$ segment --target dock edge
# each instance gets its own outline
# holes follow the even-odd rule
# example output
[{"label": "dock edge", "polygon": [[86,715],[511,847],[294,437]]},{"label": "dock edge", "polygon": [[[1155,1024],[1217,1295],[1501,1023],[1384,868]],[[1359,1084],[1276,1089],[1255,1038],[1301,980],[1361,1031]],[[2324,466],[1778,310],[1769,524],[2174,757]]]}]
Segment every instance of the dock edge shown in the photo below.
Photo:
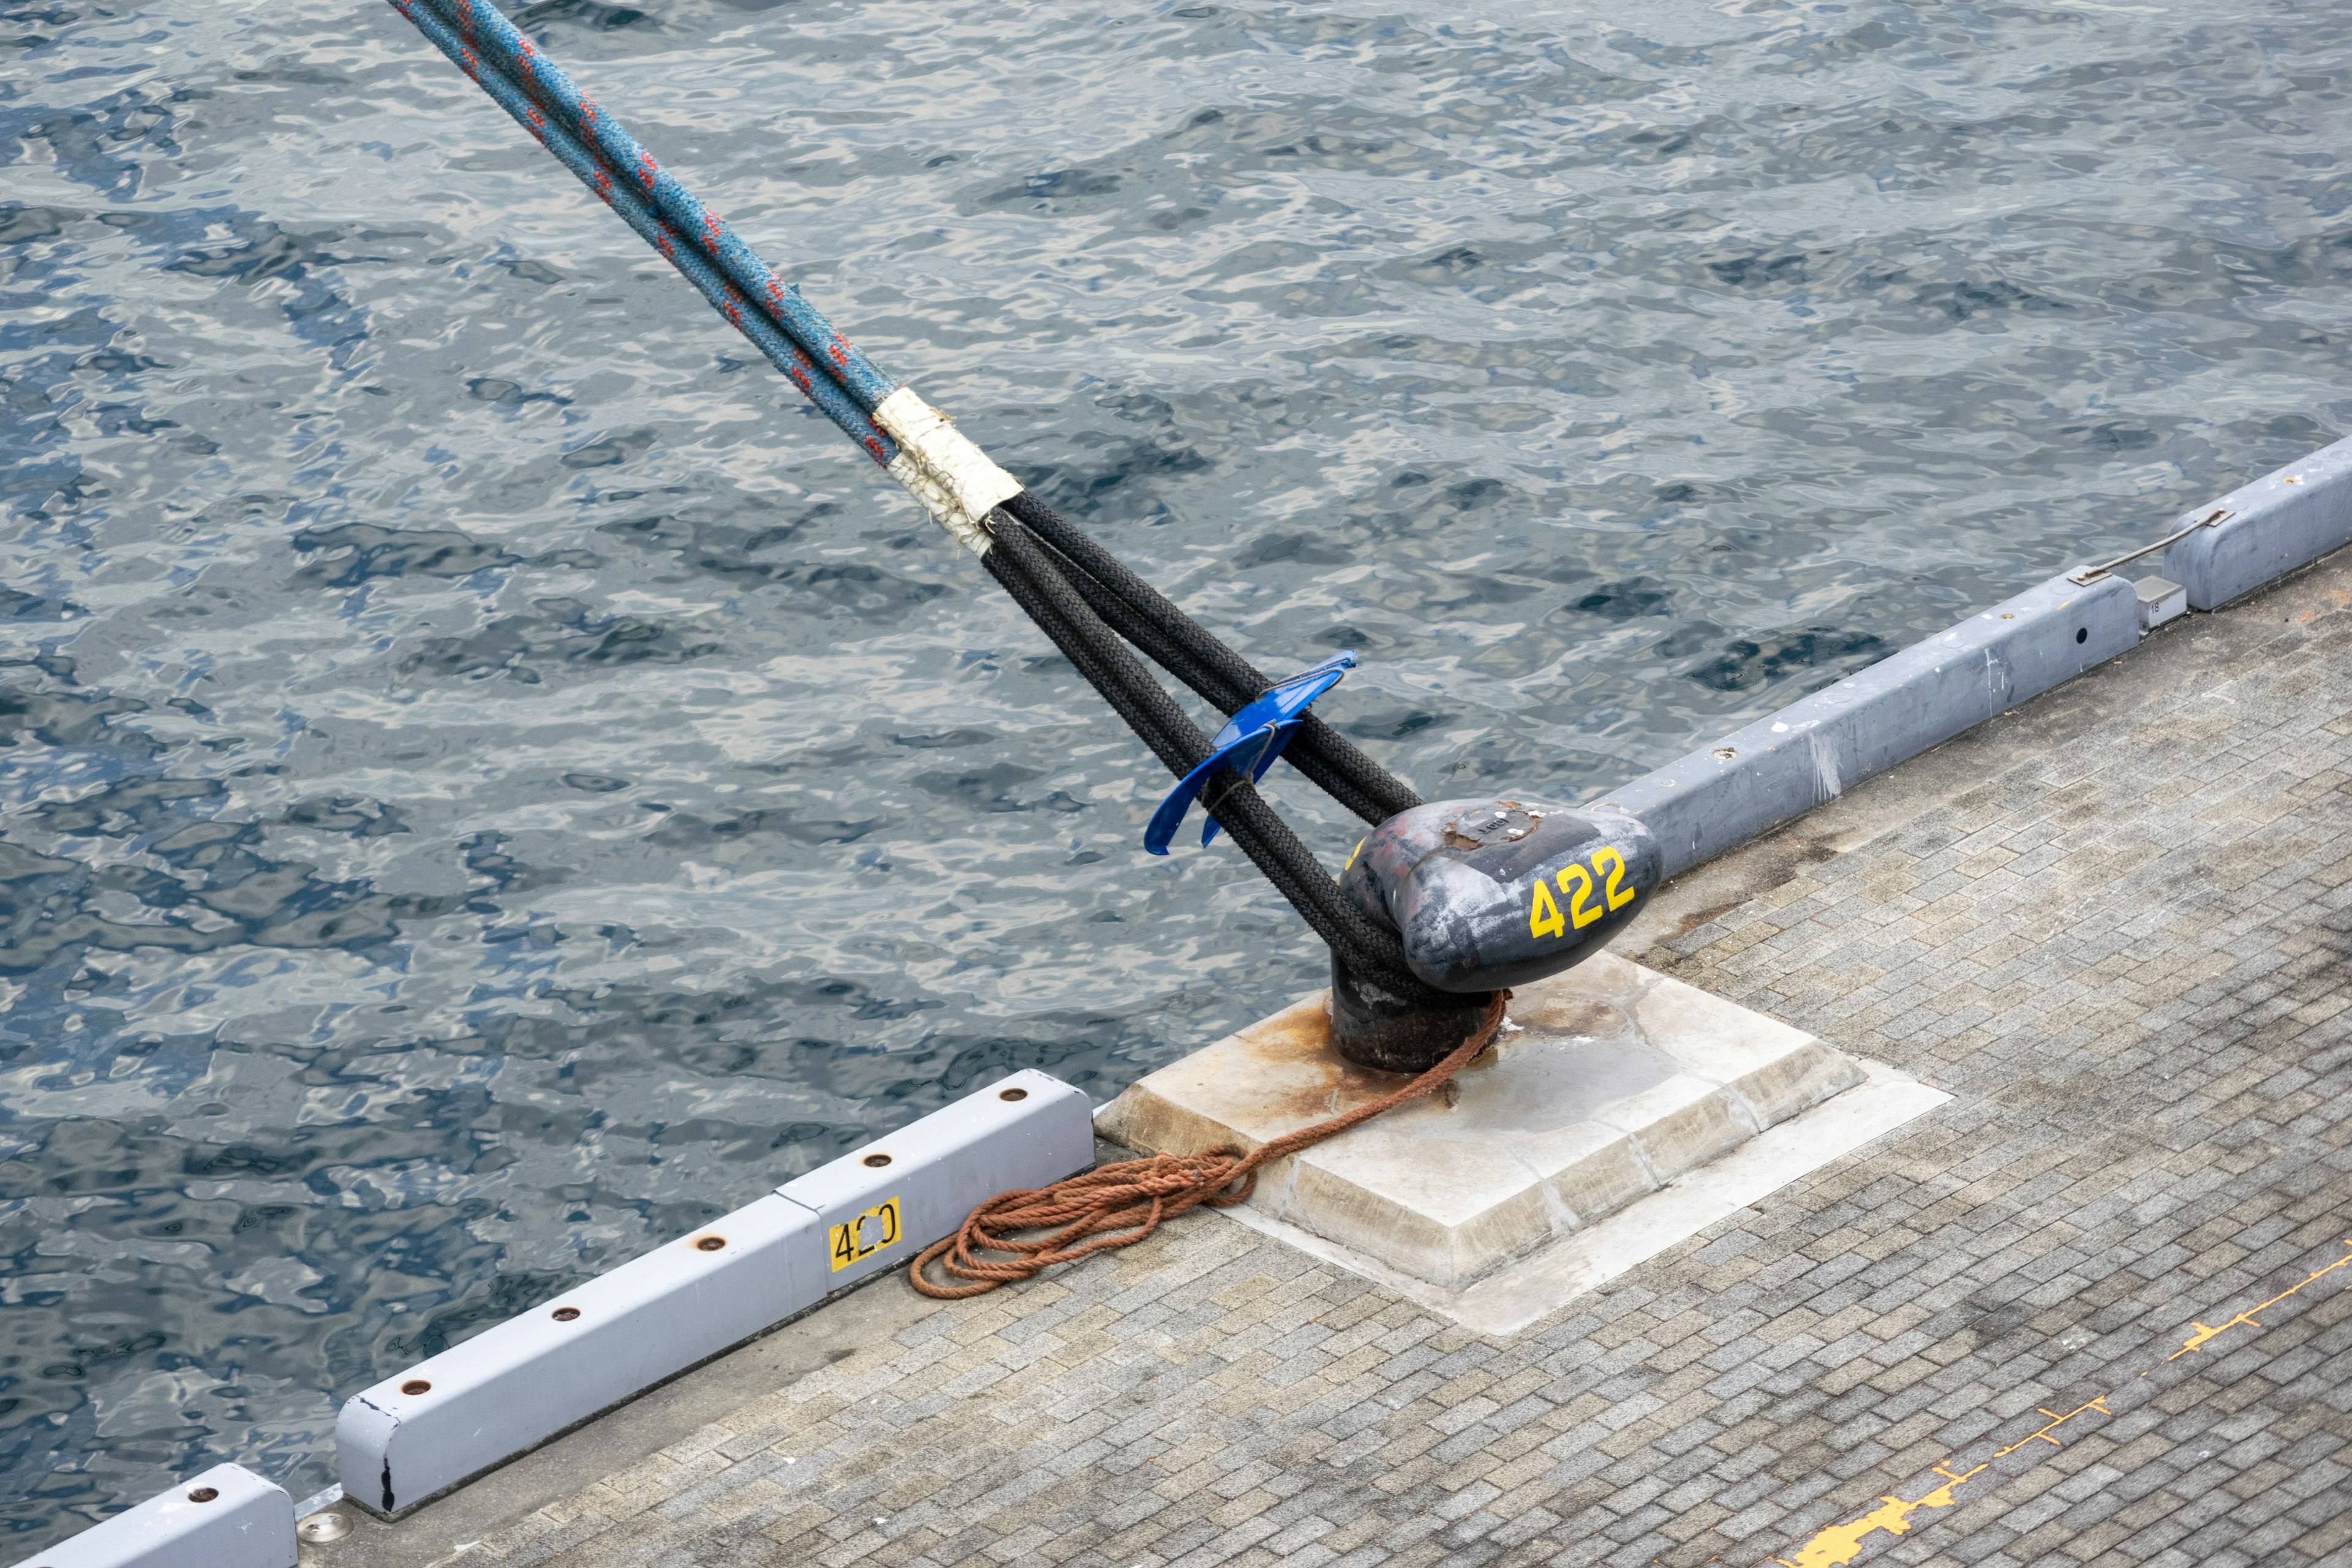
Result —
[{"label": "dock edge", "polygon": [[363,1389],[345,1403],[336,1426],[337,1458],[345,1500],[383,1520],[398,1517],[882,1273],[902,1268],[925,1246],[958,1229],[975,1202],[1003,1190],[1045,1186],[1094,1163],[1091,1104],[1082,1091],[1033,1068],[1015,1073],[782,1185],[766,1196]]},{"label": "dock edge", "polygon": [[2181,516],[2182,534],[2165,552],[2165,579],[2148,579],[2164,595],[2144,595],[2142,585],[2095,568],[2055,577],[1600,797],[1595,809],[1621,809],[1643,819],[1661,841],[1664,877],[1675,877],[2137,646],[2151,627],[2147,606],[2184,587],[2189,606],[2210,610],[2293,573],[2352,541],[2352,439],[2330,446]]},{"label": "dock edge", "polygon": [[294,1504],[286,1490],[236,1464],[221,1464],[191,1477],[169,1489],[25,1559],[18,1568],[294,1568],[299,1556]]}]

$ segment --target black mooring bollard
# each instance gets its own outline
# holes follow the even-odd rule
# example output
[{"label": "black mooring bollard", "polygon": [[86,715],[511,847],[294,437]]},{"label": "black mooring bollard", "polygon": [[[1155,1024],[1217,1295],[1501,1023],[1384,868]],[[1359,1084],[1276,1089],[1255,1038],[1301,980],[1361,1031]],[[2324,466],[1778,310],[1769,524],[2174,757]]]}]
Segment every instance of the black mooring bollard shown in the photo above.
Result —
[{"label": "black mooring bollard", "polygon": [[1369,834],[1340,877],[1341,889],[1369,919],[1396,932],[1412,973],[1433,990],[1409,1000],[1370,977],[1354,973],[1334,954],[1331,1012],[1334,1043],[1346,1060],[1381,1070],[1418,1073],[1435,1064],[1474,1031],[1491,994],[1557,973],[1597,953],[1632,919],[1659,879],[1661,858],[1655,841],[1641,820],[1616,809],[1580,810],[1523,798],[1456,800],[1426,804],[1393,816]]}]

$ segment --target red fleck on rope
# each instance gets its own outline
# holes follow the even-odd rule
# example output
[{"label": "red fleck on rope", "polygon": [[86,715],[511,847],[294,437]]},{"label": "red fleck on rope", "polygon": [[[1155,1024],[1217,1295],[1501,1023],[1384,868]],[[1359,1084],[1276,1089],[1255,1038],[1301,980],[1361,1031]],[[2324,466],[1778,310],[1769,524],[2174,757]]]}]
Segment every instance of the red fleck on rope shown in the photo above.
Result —
[{"label": "red fleck on rope", "polygon": [[[1245,1155],[1231,1145],[1196,1154],[1161,1155],[1108,1164],[1039,1189],[1017,1189],[998,1194],[975,1208],[957,1232],[928,1247],[909,1266],[909,1281],[925,1296],[945,1300],[973,1297],[1097,1252],[1134,1245],[1153,1234],[1162,1221],[1197,1206],[1227,1207],[1249,1197],[1260,1167],[1338,1135],[1441,1087],[1491,1044],[1502,1023],[1509,991],[1496,992],[1478,1027],[1447,1057],[1408,1084],[1386,1096],[1262,1144]],[[933,1260],[961,1285],[934,1283],[925,1273]],[[1051,1230],[1041,1239],[1019,1240],[1013,1233]],[[1001,1261],[982,1257],[985,1252],[1006,1255]]]}]

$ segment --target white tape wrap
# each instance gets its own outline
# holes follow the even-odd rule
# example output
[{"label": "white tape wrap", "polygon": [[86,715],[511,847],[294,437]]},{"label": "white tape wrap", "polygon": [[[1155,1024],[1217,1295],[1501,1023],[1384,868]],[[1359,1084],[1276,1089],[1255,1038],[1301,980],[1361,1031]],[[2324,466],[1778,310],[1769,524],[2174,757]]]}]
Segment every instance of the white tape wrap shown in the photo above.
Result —
[{"label": "white tape wrap", "polygon": [[949,417],[922,400],[910,386],[901,386],[873,408],[873,421],[899,443],[899,452],[887,469],[952,536],[976,554],[984,554],[992,542],[981,521],[992,510],[1024,488],[957,430]]}]

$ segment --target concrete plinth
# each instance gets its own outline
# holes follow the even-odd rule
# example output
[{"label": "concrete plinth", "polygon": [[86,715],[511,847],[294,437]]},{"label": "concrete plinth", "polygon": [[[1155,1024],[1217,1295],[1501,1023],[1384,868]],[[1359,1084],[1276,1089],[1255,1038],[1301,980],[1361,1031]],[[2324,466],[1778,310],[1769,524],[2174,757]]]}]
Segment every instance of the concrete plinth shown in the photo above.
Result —
[{"label": "concrete plinth", "polygon": [[[1402,1274],[1454,1290],[1574,1234],[1864,1080],[1863,1068],[1814,1037],[1606,953],[1565,974],[1518,989],[1497,1044],[1438,1093],[1267,1167],[1250,1203],[1276,1220],[1359,1252]],[[1318,996],[1281,1012],[1135,1083],[1098,1116],[1098,1131],[1130,1149],[1189,1153],[1231,1143],[1245,1150],[1391,1091],[1404,1079],[1349,1065],[1330,1047],[1325,1000]]]}]

